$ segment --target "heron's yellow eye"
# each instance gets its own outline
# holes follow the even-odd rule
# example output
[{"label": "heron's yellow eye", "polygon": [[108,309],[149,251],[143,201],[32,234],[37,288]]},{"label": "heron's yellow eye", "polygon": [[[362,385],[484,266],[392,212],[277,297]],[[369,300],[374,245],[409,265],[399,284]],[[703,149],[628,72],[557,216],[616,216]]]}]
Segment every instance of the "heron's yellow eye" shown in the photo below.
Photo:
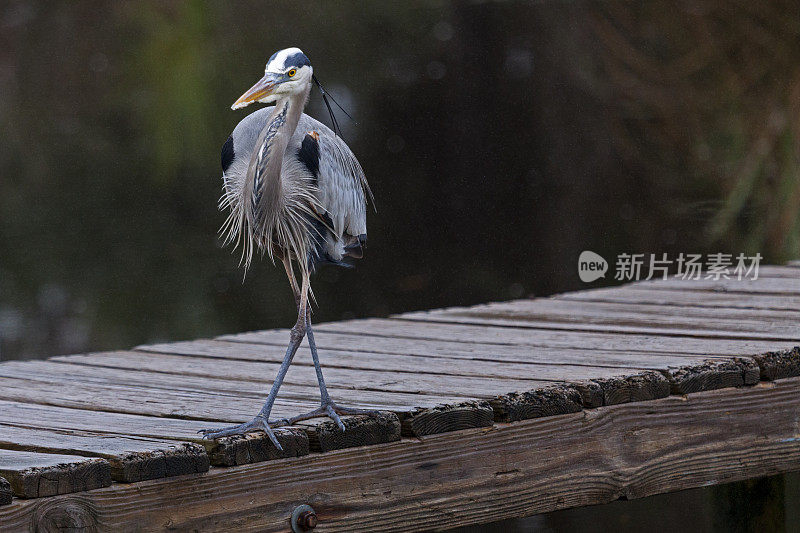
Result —
[{"label": "heron's yellow eye", "polygon": [[291,69],[287,72],[287,76],[290,77],[291,77],[295,76],[296,72],[297,72],[295,68]]}]

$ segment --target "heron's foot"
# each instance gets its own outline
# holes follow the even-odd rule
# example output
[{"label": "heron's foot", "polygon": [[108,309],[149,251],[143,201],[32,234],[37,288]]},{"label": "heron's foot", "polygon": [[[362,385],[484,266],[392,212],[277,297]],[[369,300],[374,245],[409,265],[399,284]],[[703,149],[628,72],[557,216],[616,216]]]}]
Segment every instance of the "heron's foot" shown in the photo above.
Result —
[{"label": "heron's foot", "polygon": [[202,429],[197,432],[202,434],[204,439],[215,439],[235,435],[242,435],[255,432],[262,432],[266,434],[279,451],[284,451],[272,429],[273,428],[284,426],[289,424],[289,420],[283,419],[269,421],[260,415],[255,417],[249,422],[224,428],[214,429]]},{"label": "heron's foot", "polygon": [[341,407],[330,400],[325,402],[318,408],[310,412],[295,416],[288,419],[288,424],[292,425],[299,421],[306,420],[317,417],[329,417],[337,424],[342,431],[345,431],[345,427],[339,415],[345,416],[348,415],[363,415],[378,416],[379,412],[375,410]]}]

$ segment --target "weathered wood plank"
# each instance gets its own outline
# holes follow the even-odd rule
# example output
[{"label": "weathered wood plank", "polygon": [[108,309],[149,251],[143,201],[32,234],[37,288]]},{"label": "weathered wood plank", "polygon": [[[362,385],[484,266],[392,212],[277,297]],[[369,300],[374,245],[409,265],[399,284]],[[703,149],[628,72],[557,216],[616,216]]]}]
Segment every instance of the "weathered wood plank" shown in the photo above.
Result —
[{"label": "weathered wood plank", "polygon": [[342,417],[342,421],[346,428],[344,432],[331,420],[313,423],[302,422],[298,425],[307,429],[311,451],[326,452],[341,449],[387,443],[399,441],[401,436],[401,424],[397,414],[389,412],[379,412],[378,416],[369,416],[363,415]]},{"label": "weathered wood plank", "polygon": [[682,308],[643,304],[627,304],[549,299],[535,299],[483,305],[467,308],[456,308],[410,313],[398,315],[398,319],[417,321],[433,321],[587,331],[599,331],[679,335],[701,337],[751,338],[800,342],[800,314],[787,311],[763,311],[731,308],[724,310],[688,307]]},{"label": "weathered wood plank", "polygon": [[14,495],[21,498],[37,498],[84,491],[111,485],[111,469],[109,463],[102,459],[66,455],[48,454],[11,450],[0,450],[0,475],[9,481]]},{"label": "weathered wood plank", "polygon": [[4,478],[0,476],[0,506],[8,504],[12,502],[12,491],[10,483]]},{"label": "weathered wood plank", "polygon": [[[36,380],[27,380],[20,377],[0,377],[0,399],[38,403],[44,397],[50,403],[61,406],[123,413],[219,420],[203,427],[221,426],[221,422],[236,423],[247,421],[259,408],[264,399],[239,398],[210,390],[181,390],[179,376],[171,377],[163,373],[144,374],[133,371],[120,375],[94,371],[93,367],[57,363],[37,362],[37,365],[0,365],[0,375],[26,376],[35,374]],[[323,418],[310,420],[305,426],[308,437],[322,449],[328,450],[340,445],[350,446],[391,441],[397,438],[399,422],[395,416],[384,415],[373,420],[361,420],[353,425],[354,430],[343,436]],[[428,407],[435,407],[448,401],[448,397],[427,397],[423,394],[397,398],[400,403],[384,407],[357,401],[354,407],[395,410],[399,413],[414,411],[418,417]],[[250,440],[223,440],[214,444],[222,449],[209,449],[213,464],[224,464],[219,462],[228,457],[274,457],[251,449],[255,444]],[[277,402],[272,415],[279,419],[318,407],[318,400],[288,403]],[[288,434],[284,436],[290,444],[283,455],[293,456],[304,453],[304,448],[293,445],[296,436]],[[94,382],[82,382],[79,377],[68,390],[59,393],[64,383],[75,379],[68,370],[73,367],[82,376],[91,378]],[[455,423],[445,420],[448,416],[457,417],[456,413],[436,411],[443,427],[455,427]],[[166,378],[163,387],[171,386],[172,390],[145,386]],[[457,398],[450,403],[463,403],[463,398]],[[268,441],[258,444],[268,448]],[[137,386],[125,384],[132,382],[141,384]],[[536,386],[539,382],[524,382]]]},{"label": "weathered wood plank", "polygon": [[[683,321],[679,324],[700,322],[699,326],[721,329],[730,329],[732,324],[741,328],[735,331],[747,331],[747,327],[766,322],[770,325],[785,326],[795,324],[800,317],[800,311],[793,311],[785,309],[768,309],[716,306],[712,308],[705,306],[687,306],[683,307],[632,301],[610,302],[587,300],[577,301],[556,297],[548,298],[526,299],[484,304],[467,308],[458,307],[421,312],[425,314],[442,315],[505,315],[530,319],[582,321],[582,316],[591,322],[601,317],[608,317],[608,323],[635,324],[640,320],[642,324],[649,325],[650,319],[657,318]],[[669,295],[676,293],[685,296],[685,292],[669,291]],[[750,298],[740,296],[740,300],[745,301]],[[650,289],[649,293],[658,292]],[[698,291],[699,296],[705,295]]]},{"label": "weathered wood plank", "polygon": [[[327,350],[325,366],[358,370],[362,369],[478,377],[511,378],[526,378],[537,372],[538,366],[590,366],[629,369],[662,369],[668,366],[678,366],[721,356],[681,353],[622,351],[610,351],[597,348],[588,353],[585,349],[547,348],[510,345],[462,343],[443,341],[433,341],[352,335],[349,344],[361,344],[364,349],[345,352]],[[283,355],[269,345],[242,342],[210,341],[200,340],[141,347],[137,350],[153,353],[251,361],[281,362]],[[391,340],[391,352],[366,350],[370,344],[379,344],[381,340]],[[318,346],[336,333],[321,332],[317,340]],[[293,363],[308,366],[312,364],[302,359]],[[582,379],[582,374],[572,374],[572,379]],[[537,375],[536,379],[548,379],[547,375]],[[466,365],[465,360],[474,362]],[[564,379],[559,372],[558,379]]]},{"label": "weathered wood plank", "polygon": [[[38,361],[36,366],[15,367],[11,364],[0,365],[0,379],[13,378],[44,383],[70,382],[84,391],[90,390],[108,397],[119,394],[119,401],[107,404],[107,410],[139,414],[127,405],[131,402],[149,400],[153,409],[163,405],[161,410],[155,411],[155,416],[178,416],[184,418],[217,419],[213,416],[203,417],[203,404],[214,404],[221,413],[232,414],[249,406],[259,406],[251,412],[258,412],[271,382],[263,384],[245,381],[217,379],[203,377],[144,372],[128,369]],[[429,395],[412,391],[400,392],[363,391],[352,388],[331,389],[338,401],[367,409],[400,411],[407,410],[409,405],[432,406],[451,401],[464,401],[463,396]],[[318,406],[319,392],[315,385],[295,387],[287,384],[285,394],[283,386],[273,412],[276,417],[287,417],[303,410],[308,411]],[[94,398],[81,399],[80,393],[67,391],[55,401],[53,395],[41,397],[37,403],[59,401],[70,398],[88,405],[98,405]],[[30,401],[8,395],[15,394],[31,397],[23,391],[13,388],[5,391],[0,390],[0,399]],[[528,380],[521,382],[535,386],[547,382]],[[495,389],[486,389],[485,394],[491,394]],[[401,384],[393,383],[394,388],[401,388]],[[126,409],[118,411],[117,404]],[[200,412],[191,412],[195,406]],[[80,404],[67,407],[82,407]]]},{"label": "weathered wood plank", "polygon": [[671,368],[664,374],[668,376],[673,394],[685,394],[694,392],[746,385],[754,385],[759,381],[760,373],[758,365],[753,359],[745,358],[737,358],[727,361],[711,361],[705,364],[688,366],[676,368]]},{"label": "weathered wood plank", "polygon": [[402,435],[418,437],[470,428],[483,427],[490,427],[494,421],[494,412],[488,401],[469,401],[456,404],[424,409],[416,409],[409,413],[401,414],[402,430]]},{"label": "weathered wood plank", "polygon": [[470,316],[425,316],[419,315],[405,316],[394,317],[399,320],[406,320],[416,322],[438,322],[448,324],[459,324],[488,325],[537,329],[548,329],[560,331],[574,331],[640,334],[652,336],[679,336],[714,339],[718,338],[737,339],[745,340],[750,339],[792,343],[798,342],[796,332],[787,330],[792,326],[780,326],[776,329],[785,329],[781,332],[758,332],[715,329],[711,328],[705,329],[685,327],[668,327],[655,321],[653,325],[598,324],[570,323],[551,321],[533,321],[517,318],[499,317],[495,318]]},{"label": "weathered wood plank", "polygon": [[552,386],[536,390],[502,395],[490,402],[494,411],[495,419],[501,422],[508,422],[578,412],[582,410],[582,398],[579,392],[573,388],[565,386]]},{"label": "weathered wood plank", "polygon": [[800,376],[800,346],[796,346],[791,349],[764,353],[753,357],[761,369],[761,379],[768,380],[772,380],[796,376]]},{"label": "weathered wood plank", "polygon": [[[380,355],[387,354],[512,362],[586,364],[588,350],[598,354],[599,360],[608,366],[627,366],[644,364],[658,357],[679,357],[745,355],[767,351],[775,348],[775,342],[719,339],[706,339],[607,333],[556,331],[501,327],[486,327],[491,339],[481,338],[478,334],[482,327],[459,324],[454,328],[446,324],[421,324],[416,335],[412,332],[414,326],[398,320],[368,319],[358,333],[347,332],[352,328],[351,323],[341,329],[336,322],[321,324],[326,327],[315,335],[319,349],[333,350],[345,345],[350,353],[361,352]],[[215,341],[205,341],[202,348],[190,341],[136,348],[146,351],[256,360],[269,358],[259,346],[263,344],[279,347],[277,330],[264,330],[224,336]],[[559,360],[552,361],[553,348],[559,350]],[[233,343],[244,345],[241,350],[228,346]],[[226,347],[217,346],[215,342],[226,342]],[[503,340],[502,333],[508,334],[508,341]]]},{"label": "weathered wood plank", "polygon": [[283,449],[279,451],[268,437],[260,433],[249,433],[245,435],[237,435],[214,440],[205,440],[201,442],[206,446],[211,464],[218,466],[234,466],[286,458],[306,456],[310,453],[309,437],[304,429],[292,427],[274,428],[274,433]]},{"label": "weathered wood plank", "polygon": [[[792,342],[755,340],[747,338],[733,339],[669,335],[662,331],[658,335],[647,334],[537,329],[533,327],[517,327],[453,323],[383,319],[361,319],[355,320],[320,324],[315,327],[317,338],[322,338],[322,332],[340,333],[344,331],[363,336],[370,340],[386,337],[435,341],[451,341],[457,339],[463,343],[482,344],[499,344],[556,348],[596,350],[599,346],[602,350],[640,352],[678,352],[705,355],[749,355],[792,346]],[[257,335],[263,332],[254,332],[246,335]]]},{"label": "weathered wood plank", "polygon": [[[592,380],[598,384],[602,393],[603,405],[613,405],[622,403],[651,400],[668,396],[670,391],[669,381],[657,372],[642,372],[623,377],[598,379]],[[672,370],[666,370],[665,375],[670,376]]]},{"label": "weathered wood plank", "polygon": [[[447,373],[447,369],[454,366],[454,361],[440,358],[427,359],[395,357],[400,361],[393,363],[386,357],[351,358],[350,365],[358,366],[358,360],[373,361],[378,361],[379,365],[386,361],[384,370],[367,374],[382,383],[392,379],[405,384],[410,376],[414,379],[426,378],[431,385],[430,392],[451,394],[460,390],[461,394],[476,398],[486,398],[509,391],[527,390],[537,386],[520,380],[545,381],[570,381],[606,378],[618,378],[647,369],[666,370],[672,366],[683,367],[705,364],[706,357],[678,357],[640,358],[641,366],[633,364],[623,367],[587,366],[598,361],[598,357],[594,353],[585,355],[585,365],[555,365],[544,362],[534,365],[516,364],[509,368],[502,362],[483,360],[471,366],[477,369],[483,369],[484,377],[476,370],[475,375],[459,379],[457,372]],[[70,356],[53,358],[58,361],[119,367],[130,369],[143,368],[168,374],[173,371],[200,377],[216,376],[220,378],[235,380],[247,379],[255,375],[263,375],[276,371],[270,365],[266,370],[257,362],[234,360],[222,363],[212,358],[179,357],[159,354],[113,354],[109,353],[86,356]],[[351,387],[358,389],[375,384],[364,385],[355,375]],[[557,359],[560,353],[550,351],[550,359]],[[406,391],[416,393],[413,381]],[[445,377],[427,376],[433,373],[441,374]],[[217,390],[210,382],[207,388]],[[361,374],[361,368],[357,374],[350,371],[349,375]],[[312,383],[315,378],[309,375],[309,379]],[[471,378],[486,378],[480,381]],[[308,375],[312,372],[309,366]]]},{"label": "weathered wood plank", "polygon": [[[477,398],[489,396],[510,389],[530,387],[529,381],[563,380],[568,371],[562,368],[536,367],[536,374],[513,379],[509,378],[479,377],[450,375],[444,380],[440,375],[424,373],[422,366],[410,367],[405,372],[361,370],[357,372],[334,367],[324,368],[325,382],[332,392],[338,390],[364,391],[363,396],[370,396],[368,392],[388,394],[381,395],[390,404],[397,404],[395,393],[418,395]],[[262,390],[267,387],[261,383],[277,374],[279,365],[275,363],[231,360],[224,362],[208,358],[198,358],[132,352],[128,355],[104,353],[58,357],[51,359],[62,363],[71,363],[76,367],[92,368],[88,374],[111,376],[109,369],[129,370],[141,377],[159,373],[178,387],[190,377],[203,378],[210,390],[217,390],[216,385],[240,383],[242,388],[258,386]],[[293,366],[285,379],[285,385],[303,387],[309,393],[299,397],[303,399],[319,398],[314,367]],[[605,374],[609,376],[621,373],[618,369],[605,368],[589,371],[584,367],[575,366],[571,371],[576,374]],[[29,367],[38,374],[46,367],[45,362],[31,361]],[[4,371],[4,365],[0,369],[0,376]],[[158,375],[152,379],[161,379]]]},{"label": "weathered wood plank", "polygon": [[212,465],[227,466],[286,457],[296,457],[310,453],[306,431],[299,428],[277,428],[275,432],[285,451],[279,452],[267,437],[259,434],[249,434],[244,437],[231,437],[214,440],[202,440],[197,432],[200,427],[213,427],[221,425],[219,421],[197,420],[145,416],[101,411],[94,411],[28,403],[0,401],[0,424],[21,426],[26,428],[99,433],[113,437],[117,436],[188,441],[205,447]]},{"label": "weathered wood plank", "polygon": [[[240,423],[249,420],[260,408],[263,402],[257,399],[210,393],[206,394],[179,390],[171,391],[156,388],[132,387],[86,383],[79,386],[68,380],[71,386],[67,387],[48,376],[37,376],[36,380],[0,377],[0,399],[30,403],[37,403],[89,410],[148,415],[158,417],[171,417],[201,420],[213,420],[215,425],[221,423]],[[285,417],[315,408],[316,404],[308,402],[291,407],[275,405],[274,413],[275,417]]]},{"label": "weathered wood plank", "polygon": [[[800,380],[793,378],[742,389],[726,389],[644,402],[634,402],[575,413],[423,437],[369,448],[369,454],[360,449],[210,471],[205,475],[189,478],[193,490],[187,491],[187,479],[171,478],[90,491],[76,497],[62,496],[47,500],[17,501],[0,509],[0,529],[17,530],[34,524],[42,529],[56,525],[48,521],[56,509],[78,504],[90,526],[105,530],[160,529],[165,523],[178,530],[207,530],[235,523],[240,530],[285,531],[290,512],[299,503],[312,503],[325,531],[423,531],[441,529],[606,502],[779,473],[800,469],[800,442],[796,438],[796,415],[800,406]],[[167,496],[178,505],[163,505]],[[442,520],[440,511],[447,508],[447,520]]]},{"label": "weathered wood plank", "polygon": [[760,265],[759,267],[758,276],[767,278],[771,277],[776,278],[800,278],[800,272],[798,272],[797,265],[790,261],[784,265]]},{"label": "weathered wood plank", "polygon": [[636,303],[666,306],[673,306],[684,307],[688,306],[718,309],[722,311],[726,308],[749,309],[800,312],[800,296],[780,295],[769,295],[753,294],[743,298],[741,294],[736,293],[682,290],[673,290],[667,291],[642,287],[636,284],[626,286],[578,291],[554,295],[552,299],[565,300],[590,301],[612,303]]},{"label": "weathered wood plank", "polygon": [[[615,403],[625,398],[653,399],[664,395],[659,388],[663,383],[630,379],[631,375],[640,376],[639,369],[632,369],[625,373],[616,368],[592,367],[557,365],[552,366],[541,365],[532,367],[530,376],[520,376],[540,379],[525,382],[520,380],[489,378],[482,380],[449,376],[444,379],[427,375],[422,371],[416,374],[387,372],[375,372],[383,384],[389,383],[388,379],[402,380],[413,376],[414,381],[427,378],[431,390],[437,387],[445,394],[458,393],[476,399],[491,399],[509,392],[527,393],[522,396],[527,399],[536,398],[543,381],[565,382],[570,381],[602,380],[601,385],[605,404]],[[96,361],[104,365],[124,366],[154,370],[163,369],[159,374],[169,374],[169,369],[188,372],[203,378],[214,375],[230,379],[244,379],[253,375],[263,375],[277,370],[272,368],[266,371],[258,367],[264,363],[234,360],[221,365],[219,361],[209,358],[195,358],[146,353],[122,354],[109,353],[86,356],[71,356],[55,359],[86,364]],[[695,391],[743,384],[726,378],[731,371],[725,367],[739,360],[722,360],[717,365],[706,363],[702,357],[693,362],[684,359],[674,368],[666,364],[650,366],[670,374],[676,367],[681,376],[674,379],[676,390],[680,390],[680,384],[685,383],[704,388],[690,388],[685,391]],[[173,387],[179,385],[182,376],[168,378]],[[115,383],[135,381],[135,377],[115,379]],[[407,404],[406,412],[419,407],[417,403]],[[358,387],[359,379],[355,377],[353,387]],[[565,412],[556,407],[553,412],[558,413]],[[757,369],[756,365],[751,362],[752,369]],[[40,364],[35,367],[39,369],[44,365]],[[408,393],[414,389],[405,388]],[[316,437],[311,434],[312,443]],[[538,403],[535,409],[540,410]]]},{"label": "weathered wood plank", "polygon": [[497,421],[506,422],[573,412],[577,412],[582,407],[592,408],[636,401],[643,401],[667,397],[670,392],[670,383],[660,372],[645,371],[638,373],[610,378],[603,378],[550,386],[532,390],[512,393],[499,396],[491,401]]},{"label": "weathered wood plank", "polygon": [[727,292],[746,294],[758,293],[765,294],[781,294],[800,295],[800,278],[760,277],[756,280],[740,280],[734,279],[722,280],[683,280],[672,278],[665,280],[638,281],[639,286],[655,288],[661,290],[697,290]]},{"label": "weathered wood plank", "polygon": [[6,450],[20,450],[61,455],[73,455],[104,458],[110,465],[112,479],[123,482],[132,482],[209,471],[209,461],[204,448],[200,445],[121,436],[111,436],[103,433],[49,430],[0,424],[0,455]]}]

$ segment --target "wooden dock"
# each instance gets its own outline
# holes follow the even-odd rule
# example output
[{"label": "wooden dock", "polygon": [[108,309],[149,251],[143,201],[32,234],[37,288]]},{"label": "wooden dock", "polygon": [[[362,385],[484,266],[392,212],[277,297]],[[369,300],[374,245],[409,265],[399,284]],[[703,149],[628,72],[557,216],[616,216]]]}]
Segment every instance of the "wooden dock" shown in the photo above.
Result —
[{"label": "wooden dock", "polygon": [[[317,325],[316,336],[330,392],[340,404],[381,410],[381,417],[349,417],[345,433],[323,418],[277,432],[285,450],[280,453],[261,435],[202,442],[197,429],[247,421],[260,407],[284,352],[289,330],[260,331],[185,342],[143,346],[126,351],[60,356],[41,361],[0,363],[0,531],[79,529],[83,531],[160,530],[235,530],[288,531],[292,510],[304,503],[315,508],[319,531],[418,531],[437,530],[768,475],[800,469],[800,266],[762,267],[757,280],[660,280],[541,298]],[[318,393],[309,353],[304,345],[287,377],[272,415],[282,417],[317,407]]]}]

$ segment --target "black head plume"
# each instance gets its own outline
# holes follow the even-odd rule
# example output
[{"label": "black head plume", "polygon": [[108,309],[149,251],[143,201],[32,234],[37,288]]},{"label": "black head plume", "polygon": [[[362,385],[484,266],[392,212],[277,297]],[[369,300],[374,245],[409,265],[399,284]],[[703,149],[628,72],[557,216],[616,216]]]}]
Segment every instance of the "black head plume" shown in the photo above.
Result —
[{"label": "black head plume", "polygon": [[316,75],[312,75],[312,78],[319,88],[325,104],[329,112],[335,134],[341,136],[341,129],[330,104],[329,99],[333,101],[336,106],[352,121],[356,123],[352,116],[339,104],[331,94],[327,92],[319,81]]}]

